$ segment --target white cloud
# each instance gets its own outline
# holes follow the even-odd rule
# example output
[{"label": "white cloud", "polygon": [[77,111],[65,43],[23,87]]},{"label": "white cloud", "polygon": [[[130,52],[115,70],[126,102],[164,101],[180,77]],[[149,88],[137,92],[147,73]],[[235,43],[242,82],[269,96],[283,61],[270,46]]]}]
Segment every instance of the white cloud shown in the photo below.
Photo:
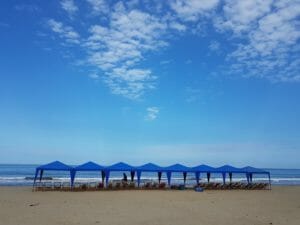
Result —
[{"label": "white cloud", "polygon": [[53,19],[49,19],[47,24],[53,32],[57,33],[63,39],[68,43],[77,44],[78,44],[81,42],[79,41],[80,37],[79,35],[72,27],[68,26],[64,26],[62,22],[57,21]]},{"label": "white cloud", "polygon": [[159,113],[159,108],[157,107],[148,107],[147,110],[146,120],[147,120],[151,121],[156,119]]},{"label": "white cloud", "polygon": [[280,5],[280,6],[257,21],[257,26],[248,32],[245,39],[248,41],[244,44],[240,44],[238,48],[229,55],[229,60],[233,61],[231,68],[231,72],[238,74],[242,74],[246,77],[251,77],[266,78],[273,81],[300,81],[300,65],[299,56],[300,48],[298,43],[297,43],[300,38],[299,22],[297,19],[300,15],[300,2],[292,1],[288,4]]},{"label": "white cloud", "polygon": [[[300,49],[299,43],[300,33],[299,28],[300,4],[299,0],[295,1],[281,0],[274,1],[270,0],[261,1],[257,0],[226,0],[222,1],[216,0],[171,0],[164,4],[159,1],[151,6],[137,9],[141,5],[138,1],[109,3],[103,0],[86,0],[85,4],[92,9],[92,13],[99,15],[105,14],[106,21],[97,20],[93,17],[93,24],[83,21],[86,29],[81,32],[85,35],[80,35],[73,28],[53,19],[48,20],[48,24],[52,31],[57,34],[66,43],[76,44],[86,55],[85,65],[92,66],[102,72],[101,79],[111,89],[112,93],[124,96],[131,99],[136,99],[143,95],[147,89],[154,89],[156,77],[150,68],[142,65],[148,54],[156,51],[160,51],[167,46],[169,38],[176,38],[176,35],[200,33],[199,39],[209,33],[205,32],[209,26],[214,28],[223,35],[230,38],[230,49],[235,48],[227,57],[228,73],[246,77],[253,77],[264,78],[274,81],[299,81],[300,62],[298,58]],[[63,8],[73,14],[79,10],[72,0],[61,1]],[[211,51],[219,51],[220,43],[212,40],[208,46]],[[161,11],[162,7],[167,11],[162,15]],[[185,64],[191,64],[192,60],[187,60]]]},{"label": "white cloud", "polygon": [[220,0],[174,0],[170,2],[170,6],[177,14],[183,21],[194,21],[198,20],[201,15],[205,15],[212,10],[218,5],[219,1]]},{"label": "white cloud", "polygon": [[107,14],[109,11],[109,6],[105,0],[87,0],[87,1],[91,6],[94,14],[98,15],[103,14]]},{"label": "white cloud", "polygon": [[84,45],[88,51],[88,62],[93,65],[104,71],[106,76],[105,81],[111,89],[113,93],[122,95],[129,98],[134,99],[140,97],[146,89],[154,87],[151,82],[156,78],[152,73],[150,69],[142,68],[138,68],[138,63],[144,59],[143,54],[149,51],[154,51],[161,47],[166,46],[166,42],[162,40],[162,35],[167,28],[166,24],[159,19],[147,13],[137,10],[133,10],[129,11],[125,9],[124,5],[119,3],[111,13],[108,26],[94,25],[89,28],[90,35],[87,39]]},{"label": "white cloud", "polygon": [[223,30],[232,30],[235,34],[239,34],[242,32],[250,30],[253,26],[257,24],[259,18],[263,17],[266,13],[270,12],[273,0],[242,0],[244,1],[238,0],[226,0],[223,6],[223,15],[221,18],[219,15],[215,21],[215,25],[218,29]]},{"label": "white cloud", "polygon": [[61,4],[62,9],[63,9],[70,15],[68,16],[72,16],[78,11],[78,7],[75,4],[73,0],[61,0],[60,4]]},{"label": "white cloud", "polygon": [[220,43],[216,41],[211,41],[208,47],[211,51],[219,51],[220,49]]},{"label": "white cloud", "polygon": [[170,28],[173,29],[178,30],[176,31],[182,32],[186,31],[187,27],[186,29],[186,26],[178,22],[172,21],[169,25]]}]

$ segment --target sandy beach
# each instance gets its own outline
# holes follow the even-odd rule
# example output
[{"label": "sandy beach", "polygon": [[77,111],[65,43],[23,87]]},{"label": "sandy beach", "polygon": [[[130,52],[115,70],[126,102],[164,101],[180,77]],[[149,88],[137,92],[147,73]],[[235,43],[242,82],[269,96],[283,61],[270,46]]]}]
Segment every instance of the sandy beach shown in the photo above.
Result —
[{"label": "sandy beach", "polygon": [[202,193],[198,193],[193,191],[110,191],[88,192],[32,192],[30,188],[26,187],[0,187],[0,225],[33,225],[46,224],[44,225],[61,224],[67,225],[76,224],[107,224],[111,225],[118,224],[128,225],[143,224],[165,225],[202,224],[261,225],[279,224],[286,225],[300,224],[300,186],[288,186],[284,187],[274,187],[272,191],[245,191],[241,190],[227,191],[206,191]]}]

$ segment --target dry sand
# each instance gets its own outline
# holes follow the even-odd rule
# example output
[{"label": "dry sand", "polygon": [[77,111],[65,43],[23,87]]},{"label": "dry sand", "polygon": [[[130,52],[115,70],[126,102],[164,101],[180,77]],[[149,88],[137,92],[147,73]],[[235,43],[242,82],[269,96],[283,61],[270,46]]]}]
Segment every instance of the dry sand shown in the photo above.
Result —
[{"label": "dry sand", "polygon": [[190,225],[194,224],[219,225],[223,224],[238,225],[281,225],[300,225],[300,186],[292,187],[274,187],[272,191],[243,191],[239,190],[229,191],[206,191],[202,193],[191,191],[112,191],[86,192],[31,192],[31,188],[13,187],[0,187],[0,225],[47,225],[60,224],[64,225],[75,224],[99,224],[112,225],[116,224],[129,225],[135,225],[139,224],[148,225]]}]

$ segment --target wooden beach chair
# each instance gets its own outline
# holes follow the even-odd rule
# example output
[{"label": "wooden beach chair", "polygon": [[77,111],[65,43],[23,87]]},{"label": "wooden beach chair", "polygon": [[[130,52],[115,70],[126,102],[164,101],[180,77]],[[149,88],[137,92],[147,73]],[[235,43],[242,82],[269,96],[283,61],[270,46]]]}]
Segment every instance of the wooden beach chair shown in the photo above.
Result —
[{"label": "wooden beach chair", "polygon": [[43,182],[43,189],[41,190],[46,191],[52,191],[53,189],[53,187],[52,182]]},{"label": "wooden beach chair", "polygon": [[88,191],[96,191],[97,189],[97,184],[98,186],[97,182],[91,182],[89,183],[88,184],[88,189],[87,187]]},{"label": "wooden beach chair", "polygon": [[63,182],[61,185],[61,190],[64,191],[70,191],[71,189],[71,187],[70,182]]},{"label": "wooden beach chair", "polygon": [[58,191],[62,190],[61,189],[61,182],[54,182],[53,185],[53,190]]}]

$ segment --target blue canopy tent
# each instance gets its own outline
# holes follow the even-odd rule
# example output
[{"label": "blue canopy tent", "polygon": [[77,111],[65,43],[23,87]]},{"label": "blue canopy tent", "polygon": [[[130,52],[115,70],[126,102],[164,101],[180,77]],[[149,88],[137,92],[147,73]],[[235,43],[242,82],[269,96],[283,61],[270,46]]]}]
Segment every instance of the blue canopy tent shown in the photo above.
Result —
[{"label": "blue canopy tent", "polygon": [[226,175],[228,172],[230,179],[230,184],[232,181],[232,174],[235,173],[243,173],[245,172],[241,169],[228,165],[225,165],[217,168],[215,168],[215,172],[217,173],[221,173],[222,175],[224,185],[226,181]]},{"label": "blue canopy tent", "polygon": [[36,180],[38,176],[39,172],[40,174],[39,178],[40,182],[42,180],[43,172],[47,170],[48,171],[69,171],[70,173],[71,182],[71,186],[73,186],[74,179],[75,175],[73,167],[67,165],[59,161],[55,161],[38,167],[36,169],[33,186],[35,186]]},{"label": "blue canopy tent", "polygon": [[102,183],[104,183],[105,176],[105,172],[104,171],[105,167],[95,163],[91,161],[90,161],[86,163],[85,163],[74,168],[74,178],[75,180],[75,176],[77,171],[98,171],[100,172],[101,170]]},{"label": "blue canopy tent", "polygon": [[185,185],[186,181],[187,172],[192,172],[192,169],[183,165],[179,164],[176,164],[166,167],[163,168],[163,171],[165,171],[167,175],[168,185],[169,187],[171,183],[171,178],[172,172],[182,172],[183,174],[184,179],[184,183]]},{"label": "blue canopy tent", "polygon": [[199,165],[195,167],[192,167],[192,171],[196,173],[195,174],[197,184],[199,184],[200,176],[201,173],[206,173],[207,175],[207,180],[209,184],[210,178],[211,173],[215,172],[215,168],[208,166],[204,164],[201,165]]},{"label": "blue canopy tent", "polygon": [[271,190],[271,181],[270,172],[266,171],[262,169],[256,168],[249,166],[241,168],[242,172],[243,170],[245,174],[246,173],[248,183],[252,183],[252,179],[254,174],[264,174],[268,176],[269,182],[269,187]]},{"label": "blue canopy tent", "polygon": [[162,172],[163,171],[163,167],[161,167],[155,164],[151,163],[148,163],[141,166],[137,167],[136,166],[137,175],[138,187],[140,184],[140,180],[142,172],[157,172],[158,174],[158,180],[160,184]]},{"label": "blue canopy tent", "polygon": [[108,185],[109,178],[110,176],[110,172],[113,171],[121,171],[130,172],[131,174],[131,180],[135,179],[134,178],[134,176],[136,169],[136,168],[128,164],[121,162],[114,164],[110,166],[106,167],[105,168],[106,185]]}]

